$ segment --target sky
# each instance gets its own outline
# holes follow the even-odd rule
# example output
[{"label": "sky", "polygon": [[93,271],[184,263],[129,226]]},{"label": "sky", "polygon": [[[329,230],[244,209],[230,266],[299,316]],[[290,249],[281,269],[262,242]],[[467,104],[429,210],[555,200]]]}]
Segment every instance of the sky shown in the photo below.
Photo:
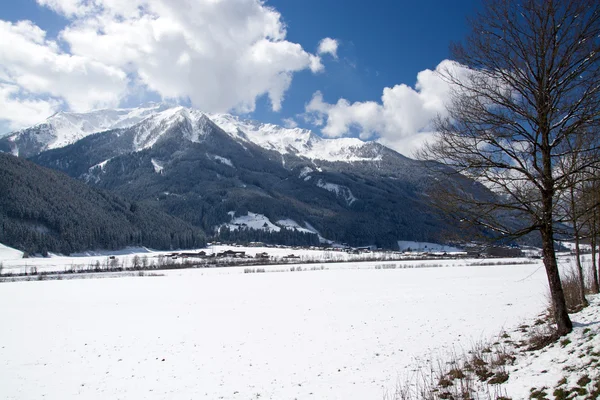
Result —
[{"label": "sky", "polygon": [[443,113],[449,87],[435,72],[437,68],[452,64],[449,46],[451,42],[460,42],[468,32],[467,17],[475,15],[479,0],[364,1],[306,0],[0,0],[0,135],[41,122],[57,111],[85,112],[92,109],[135,106],[152,101],[164,101],[193,107],[208,112],[226,112],[280,125],[310,129],[324,137],[359,137],[365,140],[376,140],[409,156],[432,132],[431,119]]}]

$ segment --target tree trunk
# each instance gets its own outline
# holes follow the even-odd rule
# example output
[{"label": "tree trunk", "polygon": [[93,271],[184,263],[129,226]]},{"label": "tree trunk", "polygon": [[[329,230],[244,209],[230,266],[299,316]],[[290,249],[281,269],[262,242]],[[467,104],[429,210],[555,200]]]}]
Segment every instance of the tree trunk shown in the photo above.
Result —
[{"label": "tree trunk", "polygon": [[581,307],[582,306],[586,308],[588,304],[585,295],[585,285],[583,267],[581,262],[580,239],[580,227],[577,221],[578,220],[577,215],[577,207],[575,199],[575,189],[573,184],[571,184],[570,191],[571,203],[571,207],[573,230],[575,241],[575,252],[577,272],[578,284],[578,295]]},{"label": "tree trunk", "polygon": [[584,273],[580,253],[580,245],[579,234],[578,231],[575,238],[576,244],[575,242],[576,250],[576,262],[578,279],[579,283],[578,288],[580,304],[584,307],[588,306],[587,300],[585,296],[585,288]]},{"label": "tree trunk", "polygon": [[[595,226],[591,235],[591,243],[592,251],[591,255],[592,261],[592,279],[593,277],[591,288],[591,292],[598,295],[599,291],[598,273],[597,269],[596,257],[597,249],[596,251],[597,242],[596,231],[595,233]],[[594,224],[595,225],[595,221]]]},{"label": "tree trunk", "polygon": [[597,242],[598,229],[597,218],[597,212],[594,206],[592,213],[592,219],[590,225],[591,231],[590,233],[591,251],[592,267],[591,265],[592,273],[592,278],[591,293],[598,294],[600,290],[600,286],[598,280],[598,273],[596,259],[597,248],[596,250]]},{"label": "tree trunk", "polygon": [[[592,264],[595,289],[594,293],[600,293],[600,252],[598,252],[598,259],[594,258],[594,260]],[[600,234],[600,223],[597,208],[594,208],[593,231],[594,244],[593,251],[596,252],[596,245],[600,244],[598,239]]]},{"label": "tree trunk", "polygon": [[553,233],[553,227],[551,221],[545,223],[541,229],[543,252],[543,259],[549,284],[553,312],[558,334],[564,336],[572,331],[572,323],[569,317],[562,286],[555,253]]}]

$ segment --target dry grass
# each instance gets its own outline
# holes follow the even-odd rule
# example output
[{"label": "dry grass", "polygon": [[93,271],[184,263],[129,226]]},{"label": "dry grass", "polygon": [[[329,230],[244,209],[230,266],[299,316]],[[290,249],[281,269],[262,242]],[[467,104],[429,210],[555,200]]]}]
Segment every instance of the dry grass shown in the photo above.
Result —
[{"label": "dry grass", "polygon": [[576,273],[571,271],[564,273],[561,277],[561,281],[565,298],[567,309],[569,313],[575,313],[580,311],[584,308],[584,304],[582,304],[580,296],[580,283]]},{"label": "dry grass", "polygon": [[397,384],[394,393],[384,396],[384,400],[407,400],[412,399],[435,400],[464,400],[478,398],[483,394],[486,399],[502,399],[507,397],[501,386],[509,377],[506,366],[513,364],[516,358],[511,347],[501,343],[500,338],[494,344],[474,343],[470,350],[461,354],[453,353],[447,358],[439,358],[417,370],[412,376]]}]

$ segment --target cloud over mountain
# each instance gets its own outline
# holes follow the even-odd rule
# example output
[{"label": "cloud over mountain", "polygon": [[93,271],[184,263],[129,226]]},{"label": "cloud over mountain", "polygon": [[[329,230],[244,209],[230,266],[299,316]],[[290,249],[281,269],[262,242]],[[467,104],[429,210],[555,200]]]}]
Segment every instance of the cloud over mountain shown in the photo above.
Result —
[{"label": "cloud over mountain", "polygon": [[[279,12],[258,0],[200,0],[192,2],[184,0],[37,0],[38,4],[48,8],[66,18],[68,23],[55,38],[48,38],[45,31],[29,20],[13,23],[0,20],[0,49],[0,104],[10,104],[13,109],[34,109],[41,112],[56,111],[62,104],[75,111],[116,106],[129,95],[140,90],[155,92],[162,98],[188,102],[207,112],[253,112],[258,97],[268,95],[272,109],[278,112],[295,73],[304,70],[319,72],[324,68],[319,55],[306,52],[301,45],[286,40],[286,27]],[[17,118],[6,112],[0,114],[0,120],[8,121],[11,129],[34,122]],[[336,54],[330,46],[326,52]]]},{"label": "cloud over mountain", "polygon": [[311,100],[305,107],[307,120],[318,126],[322,126],[322,134],[328,137],[339,137],[351,135],[353,131],[357,131],[362,139],[374,139],[408,156],[431,136],[432,128],[431,123],[436,116],[445,114],[445,104],[451,93],[451,87],[439,73],[448,68],[465,68],[453,61],[444,60],[433,70],[426,69],[418,73],[415,87],[402,84],[384,88],[380,102],[368,101],[351,103],[342,97],[335,104],[327,103],[321,92],[315,92]]}]

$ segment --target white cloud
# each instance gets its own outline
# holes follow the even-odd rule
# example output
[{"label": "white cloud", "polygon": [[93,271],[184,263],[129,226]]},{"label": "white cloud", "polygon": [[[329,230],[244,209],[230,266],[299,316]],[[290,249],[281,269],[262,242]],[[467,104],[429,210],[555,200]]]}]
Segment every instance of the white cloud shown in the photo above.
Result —
[{"label": "white cloud", "polygon": [[[37,0],[38,4],[66,17],[68,23],[55,40],[48,39],[45,32],[29,20],[13,23],[0,20],[0,83],[17,86],[19,95],[11,94],[11,104],[17,106],[22,99],[46,99],[52,105],[61,103],[71,110],[80,111],[93,108],[117,106],[128,95],[145,91],[155,92],[166,100],[189,101],[196,107],[208,112],[253,112],[258,97],[267,95],[274,111],[280,110],[295,73],[306,69],[316,74],[324,69],[320,56],[306,51],[298,44],[286,40],[286,27],[279,12],[258,0]],[[24,110],[32,104],[23,103]]]},{"label": "white cloud", "polygon": [[339,43],[336,39],[333,39],[328,37],[323,39],[319,42],[317,53],[321,55],[329,53],[330,54],[336,59],[338,58],[337,53],[337,51]]},{"label": "white cloud", "polygon": [[305,107],[308,119],[318,126],[325,124],[321,132],[327,137],[339,137],[351,135],[353,130],[357,130],[363,139],[376,139],[380,142],[406,155],[411,155],[413,151],[421,146],[426,138],[430,137],[432,128],[431,123],[436,115],[442,115],[446,112],[445,103],[450,97],[450,86],[438,73],[447,68],[463,68],[453,61],[445,60],[438,65],[435,71],[425,70],[418,73],[415,88],[410,87],[404,84],[384,88],[380,103],[371,101],[350,103],[344,99],[340,99],[334,104],[330,104],[324,101],[323,96],[320,92],[316,92],[309,103]]},{"label": "white cloud", "polygon": [[295,128],[299,127],[298,126],[297,122],[292,118],[283,118],[282,121],[284,127],[292,129]]},{"label": "white cloud", "polygon": [[[48,96],[54,98],[52,105],[63,100],[74,110],[84,110],[97,107],[117,105],[127,88],[126,74],[118,68],[106,65],[98,61],[62,52],[57,43],[46,38],[46,33],[31,22],[25,21],[13,23],[0,20],[0,35],[3,39],[0,43],[0,79],[3,83],[17,87],[20,94]],[[13,97],[13,106],[18,102],[18,97]]]},{"label": "white cloud", "polygon": [[73,17],[79,15],[83,15],[91,9],[91,6],[87,4],[84,0],[37,0],[38,4],[45,6],[51,9],[56,12],[64,15],[68,17]]},{"label": "white cloud", "polygon": [[[111,0],[94,0],[94,8],[61,32],[61,38],[69,44],[72,54],[103,62],[136,75],[138,82],[159,93],[162,97],[172,99],[189,98],[194,106],[209,112],[223,112],[233,110],[248,112],[254,111],[256,98],[267,94],[274,110],[280,110],[285,93],[289,87],[294,73],[306,69],[316,73],[323,69],[320,58],[307,52],[298,44],[286,41],[286,29],[279,13],[258,0],[197,0],[193,2],[186,0],[130,0],[126,2]],[[75,0],[51,0],[70,3]]]},{"label": "white cloud", "polygon": [[59,110],[61,104],[57,100],[29,99],[23,96],[17,86],[0,83],[0,120],[8,121],[8,129],[15,130],[30,126],[46,118],[55,113]]}]

